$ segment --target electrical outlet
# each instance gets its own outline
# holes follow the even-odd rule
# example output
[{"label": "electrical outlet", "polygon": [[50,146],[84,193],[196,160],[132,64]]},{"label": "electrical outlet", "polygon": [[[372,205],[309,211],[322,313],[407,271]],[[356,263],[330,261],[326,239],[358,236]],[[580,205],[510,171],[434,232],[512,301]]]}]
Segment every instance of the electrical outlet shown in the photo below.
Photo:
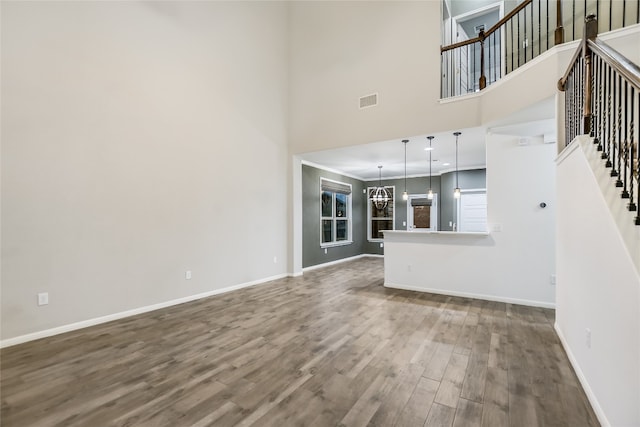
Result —
[{"label": "electrical outlet", "polygon": [[556,276],[557,275],[554,274],[550,275],[550,284],[553,286],[557,285],[556,284]]},{"label": "electrical outlet", "polygon": [[380,248],[383,248],[384,247],[384,243],[380,243]]},{"label": "electrical outlet", "polygon": [[324,250],[324,254],[327,254],[328,253],[328,249],[326,247]]},{"label": "electrical outlet", "polygon": [[406,221],[403,221],[402,225],[404,226],[402,227],[406,227]]},{"label": "electrical outlet", "polygon": [[497,223],[495,224],[493,224],[491,230],[494,232],[501,232],[502,230],[502,225]]},{"label": "electrical outlet", "polygon": [[49,298],[48,293],[44,292],[46,293],[38,293],[37,298],[38,296],[38,306],[48,305],[49,303]]},{"label": "electrical outlet", "polygon": [[409,264],[407,266],[407,271],[410,272],[412,271],[412,266],[413,265]]},{"label": "electrical outlet", "polygon": [[276,263],[277,263],[277,256],[274,256],[273,258],[273,262]]},{"label": "electrical outlet", "polygon": [[585,331],[585,341],[586,347],[590,349],[591,347],[591,330],[588,328],[586,328]]},{"label": "electrical outlet", "polygon": [[192,278],[192,274],[191,270],[187,270],[185,273],[185,279],[187,280],[191,280]]}]

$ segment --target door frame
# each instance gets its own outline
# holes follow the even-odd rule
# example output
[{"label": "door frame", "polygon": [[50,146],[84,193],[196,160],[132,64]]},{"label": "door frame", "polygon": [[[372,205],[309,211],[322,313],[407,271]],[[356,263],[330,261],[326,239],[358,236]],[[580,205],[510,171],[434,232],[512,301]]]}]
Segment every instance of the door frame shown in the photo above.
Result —
[{"label": "door frame", "polygon": [[[462,196],[466,194],[483,194],[487,195],[487,188],[476,188],[474,189],[465,189],[461,190],[461,197],[457,199],[454,199],[456,210],[456,230],[460,230],[461,210],[461,204]],[[487,211],[488,209],[488,200],[487,202]],[[488,217],[487,220],[488,222]]]},{"label": "door frame", "polygon": [[414,199],[427,198],[427,194],[410,194],[407,199],[406,210],[407,213],[406,218],[406,227],[407,231],[438,231],[438,194],[434,192],[434,197],[432,202],[430,214],[430,228],[424,229],[415,229],[412,227],[413,221],[413,212],[411,204],[411,200]]}]

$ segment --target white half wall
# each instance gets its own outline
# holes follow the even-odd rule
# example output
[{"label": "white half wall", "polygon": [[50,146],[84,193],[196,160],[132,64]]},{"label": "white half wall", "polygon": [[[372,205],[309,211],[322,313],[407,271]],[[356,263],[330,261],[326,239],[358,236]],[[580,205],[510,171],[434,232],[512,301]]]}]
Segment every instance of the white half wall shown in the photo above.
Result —
[{"label": "white half wall", "polygon": [[[544,144],[542,137],[531,138],[529,145],[519,146],[519,137],[489,134],[487,138],[487,187],[489,235],[459,235],[443,233],[422,237],[391,234],[389,240],[385,234],[385,286],[473,297],[538,306],[553,307],[555,290],[551,283],[551,277],[555,272],[555,166],[556,144]],[[547,203],[545,208],[539,207],[542,202]]]},{"label": "white half wall", "polygon": [[[640,426],[640,279],[594,173],[585,154],[583,144],[591,144],[589,138],[579,137],[559,157],[557,167],[557,261],[556,328],[563,339],[564,346],[603,426],[625,427]],[[590,329],[591,343],[587,344],[586,329]],[[610,176],[599,177],[611,183]]]},{"label": "white half wall", "polygon": [[[2,46],[2,213],[1,340],[5,340],[107,316],[162,304],[287,274],[288,183],[291,178],[287,139],[288,69],[287,4],[276,2],[2,2]],[[37,306],[37,293],[49,292],[49,305]],[[192,280],[186,280],[185,271],[192,271]]]}]

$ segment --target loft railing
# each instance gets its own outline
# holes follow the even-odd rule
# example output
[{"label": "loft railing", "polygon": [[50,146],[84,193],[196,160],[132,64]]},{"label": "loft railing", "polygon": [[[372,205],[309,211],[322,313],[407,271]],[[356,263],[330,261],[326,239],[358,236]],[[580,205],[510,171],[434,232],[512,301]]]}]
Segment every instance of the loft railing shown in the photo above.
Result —
[{"label": "loft railing", "polygon": [[640,116],[640,68],[602,41],[597,39],[598,23],[594,14],[586,17],[583,40],[572,59],[566,72],[558,83],[558,88],[565,93],[565,145],[569,144],[577,135],[590,135],[607,167],[611,169],[610,176],[615,178],[615,186],[621,189],[620,198],[629,200],[627,206],[630,211],[635,213],[635,224],[640,226],[640,150],[637,126]]},{"label": "loft railing", "polygon": [[[525,0],[507,14],[487,31],[480,31],[476,37],[441,47],[441,98],[447,98],[463,95],[481,90],[556,45],[571,41],[581,37],[586,16],[593,14],[601,17],[598,32],[604,32],[640,23],[640,0]],[[452,32],[458,32],[451,24]]]}]

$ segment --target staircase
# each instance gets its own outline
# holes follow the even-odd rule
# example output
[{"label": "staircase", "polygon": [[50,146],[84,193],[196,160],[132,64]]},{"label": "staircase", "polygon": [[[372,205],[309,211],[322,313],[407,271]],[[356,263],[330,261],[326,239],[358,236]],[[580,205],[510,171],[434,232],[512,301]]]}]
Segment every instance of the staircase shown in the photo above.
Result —
[{"label": "staircase", "polygon": [[631,220],[640,227],[640,151],[637,126],[640,109],[640,68],[608,45],[597,38],[598,24],[595,15],[586,17],[583,40],[575,53],[565,74],[558,83],[559,89],[565,93],[564,101],[565,145],[569,145],[578,135],[589,135],[600,154],[600,159],[610,171],[611,184],[619,189],[619,196],[625,203]]},{"label": "staircase", "polygon": [[640,103],[640,68],[597,37],[599,25],[594,14],[585,19],[583,38],[559,84],[564,113],[560,120],[565,126],[557,132],[565,137],[557,142],[563,149],[557,160],[556,275],[556,332],[602,426],[640,426],[640,280],[640,148],[638,142],[638,126]]}]

